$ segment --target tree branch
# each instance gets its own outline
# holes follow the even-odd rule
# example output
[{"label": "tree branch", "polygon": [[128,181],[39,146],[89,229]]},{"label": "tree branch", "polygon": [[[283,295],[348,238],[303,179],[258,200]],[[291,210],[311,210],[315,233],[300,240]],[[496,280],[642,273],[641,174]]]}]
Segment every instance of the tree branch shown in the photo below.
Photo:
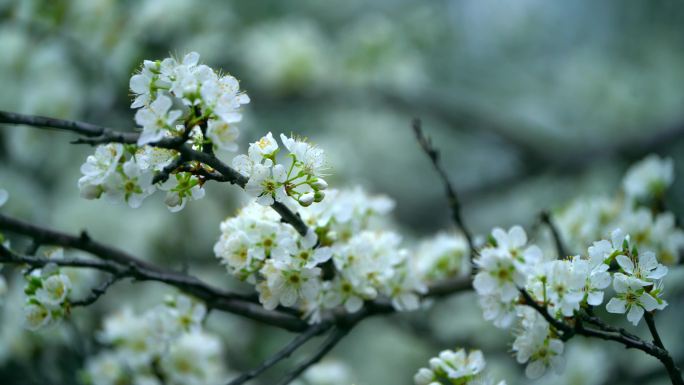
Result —
[{"label": "tree branch", "polygon": [[83,307],[88,306],[94,303],[102,296],[106,293],[110,286],[117,282],[124,277],[119,274],[114,274],[108,279],[99,286],[91,290],[91,294],[87,297],[83,299],[74,301],[70,301],[71,307]]},{"label": "tree branch", "polygon": [[[137,132],[123,132],[84,122],[66,120],[53,118],[0,111],[0,123],[15,124],[21,124],[41,128],[47,127],[65,131],[69,131],[84,136],[72,142],[78,144],[87,144],[94,145],[114,142],[132,144],[136,143],[139,136]],[[226,181],[244,188],[249,179],[224,163],[211,153],[193,150],[182,137],[177,138],[166,138],[149,145],[153,146],[176,150],[185,161],[198,161],[207,165],[222,174]],[[307,234],[308,228],[299,215],[293,212],[280,202],[276,202],[271,206],[282,217],[283,221],[290,224],[303,236]]]},{"label": "tree branch", "polygon": [[310,367],[318,362],[329,352],[335,347],[340,340],[346,336],[350,329],[348,328],[335,328],[329,336],[314,354],[306,360],[300,364],[277,383],[277,385],[287,385],[289,384],[298,377]]},{"label": "tree branch", "polygon": [[438,174],[443,183],[452,215],[452,218],[456,225],[464,235],[468,244],[470,251],[470,255],[471,261],[478,253],[474,245],[472,234],[464,222],[462,218],[460,201],[456,192],[451,183],[447,174],[440,164],[439,157],[439,152],[432,144],[430,139],[423,134],[421,122],[419,119],[414,119],[412,125],[416,138],[423,151],[430,159],[434,169]]},{"label": "tree branch", "polygon": [[240,385],[258,376],[281,361],[287,358],[304,344],[314,337],[320,334],[330,328],[331,324],[327,323],[319,323],[311,326],[304,332],[296,337],[282,349],[264,361],[257,367],[241,375],[228,383],[227,385]]},{"label": "tree branch", "polygon": [[[597,317],[578,315],[574,327],[567,324],[557,319],[547,312],[546,307],[539,304],[535,301],[525,289],[519,289],[525,300],[525,304],[535,309],[552,326],[562,334],[560,336],[563,341],[567,341],[575,335],[579,335],[617,342],[628,348],[632,348],[640,350],[658,359],[665,367],[673,385],[684,385],[684,381],[680,371],[676,366],[668,351],[663,347],[657,332],[652,318],[646,321],[654,337],[655,345],[647,342],[638,337],[627,332],[621,329],[617,329],[606,324]],[[597,326],[600,330],[586,328],[581,321],[584,319]],[[651,315],[647,311],[646,314]]]},{"label": "tree branch", "polygon": [[[177,288],[184,292],[204,301],[209,307],[233,313],[288,330],[297,332],[305,330],[308,326],[306,322],[293,315],[278,311],[269,311],[253,301],[252,297],[223,291],[208,285],[195,277],[182,273],[154,266],[119,250],[92,240],[88,235],[78,237],[33,225],[0,214],[0,230],[4,230],[29,237],[35,240],[39,240],[41,244],[54,245],[82,250],[102,259],[103,261],[87,261],[86,265],[74,267],[87,267],[94,268],[125,277],[130,277],[140,281],[155,281],[164,283]],[[41,268],[46,263],[53,262],[63,266],[63,260],[52,260],[37,258],[24,257],[7,259],[5,263],[24,264]]]},{"label": "tree branch", "polygon": [[558,259],[564,258],[568,256],[567,250],[564,245],[562,238],[559,231],[550,215],[552,214],[545,210],[540,213],[540,220],[548,227],[551,232],[557,252]]}]

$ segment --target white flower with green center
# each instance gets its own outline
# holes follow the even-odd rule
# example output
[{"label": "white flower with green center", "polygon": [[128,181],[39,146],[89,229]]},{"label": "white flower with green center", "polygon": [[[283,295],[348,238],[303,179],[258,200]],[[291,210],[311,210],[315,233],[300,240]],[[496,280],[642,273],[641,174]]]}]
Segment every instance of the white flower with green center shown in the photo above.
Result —
[{"label": "white flower with green center", "polygon": [[580,258],[579,256],[575,256],[572,262],[573,271],[581,277],[585,277],[583,290],[586,302],[590,305],[597,306],[603,302],[604,293],[603,289],[609,286],[611,282],[611,277],[609,271],[608,273],[609,266],[601,262],[592,267],[592,261]]},{"label": "white flower with green center", "polygon": [[515,261],[509,253],[498,248],[485,248],[481,252],[479,257],[473,260],[478,269],[473,282],[473,286],[479,295],[499,295],[502,301],[507,302],[512,300],[518,296],[518,287],[522,287],[525,283],[525,277],[516,267]]},{"label": "white flower with green center", "polygon": [[132,208],[136,208],[140,207],[144,199],[153,193],[156,189],[152,182],[153,176],[151,172],[143,172],[134,160],[128,160],[122,167],[120,171],[112,175],[106,182],[104,190],[106,196],[111,202],[116,203],[124,201]]},{"label": "white flower with green center", "polygon": [[644,312],[666,307],[666,303],[661,304],[652,296],[646,291],[645,287],[652,284],[635,277],[630,276],[620,273],[615,273],[613,279],[613,287],[616,292],[616,296],[609,301],[606,306],[606,310],[611,313],[622,314],[627,313],[627,318],[632,324],[637,325],[643,316]]},{"label": "white flower with green center", "polygon": [[520,328],[512,347],[516,355],[517,363],[528,363],[525,372],[526,376],[531,379],[535,379],[541,377],[549,366],[557,373],[561,373],[564,368],[565,361],[562,356],[564,345],[562,341],[551,336],[548,322],[543,317],[530,307],[519,307],[522,318]]},{"label": "white flower with green center", "polygon": [[173,160],[177,157],[178,153],[174,150],[163,148],[146,145],[138,148],[134,156],[137,164],[142,171],[154,170],[155,171],[160,171],[173,162]]},{"label": "white flower with green center", "polygon": [[99,197],[104,190],[101,185],[105,183],[116,170],[123,153],[123,145],[116,143],[112,143],[105,145],[101,145],[97,147],[94,154],[88,156],[85,163],[81,166],[80,170],[83,175],[78,182],[79,189],[83,198],[90,199],[95,199]]},{"label": "white flower with green center", "polygon": [[160,62],[145,60],[139,73],[133,75],[130,80],[129,85],[131,91],[136,96],[130,108],[138,108],[149,104],[152,93],[153,95],[156,88],[155,82],[159,79]]},{"label": "white flower with green center", "polygon": [[171,212],[177,212],[183,209],[187,203],[189,201],[202,199],[205,195],[205,190],[200,184],[200,180],[195,176],[190,173],[184,172],[178,172],[170,177],[169,179],[160,186],[161,190],[167,191],[165,199],[165,203]]},{"label": "white flower with green center", "polygon": [[634,165],[628,170],[623,180],[623,187],[626,194],[635,199],[643,199],[651,197],[661,197],[667,188],[672,184],[674,177],[673,161],[669,158],[662,159],[656,155],[650,155]]},{"label": "white flower with green center", "polygon": [[568,317],[572,316],[575,310],[579,310],[580,303],[584,297],[583,289],[586,282],[586,275],[580,274],[583,272],[573,269],[573,264],[567,260],[556,260],[545,263],[546,277],[544,290],[545,298],[550,304],[554,312],[559,312]]},{"label": "white flower with green center", "polygon": [[47,326],[51,323],[52,319],[52,314],[50,310],[46,307],[41,304],[35,303],[29,303],[24,306],[23,312],[24,318],[24,326],[29,330],[35,331]]},{"label": "white flower with green center", "polygon": [[181,111],[175,110],[170,110],[173,104],[171,98],[160,92],[155,100],[147,107],[142,108],[136,112],[135,120],[138,125],[143,127],[143,130],[139,137],[137,144],[141,146],[158,141],[165,137],[170,130],[175,127],[175,123],[181,116]]},{"label": "white flower with green center", "polygon": [[257,288],[260,289],[260,300],[267,310],[272,310],[280,304],[286,307],[293,307],[300,299],[313,302],[316,298],[321,286],[320,278],[321,272],[321,268],[315,268],[309,269],[290,266],[269,259],[260,272],[265,278],[266,291],[258,285]]},{"label": "white flower with green center", "polygon": [[55,309],[60,308],[67,298],[71,289],[71,280],[64,274],[55,274],[43,279],[41,288],[36,291],[35,296],[36,300],[49,309]]},{"label": "white flower with green center", "polygon": [[278,164],[272,167],[256,164],[254,168],[249,180],[245,186],[245,191],[250,195],[257,198],[257,203],[267,206],[272,205],[274,201],[285,202],[288,197],[285,190],[284,183],[287,178],[287,172],[284,166]]},{"label": "white flower with green center", "polygon": [[632,256],[618,255],[616,259],[619,265],[626,274],[642,280],[654,280],[663,278],[668,273],[668,268],[658,262],[654,253],[649,251],[640,253],[637,257]]},{"label": "white flower with green center", "polygon": [[251,155],[252,152],[259,155],[263,158],[273,156],[279,147],[271,132],[259,139],[259,140],[249,145],[250,158],[254,158]]},{"label": "white flower with green center", "polygon": [[233,152],[237,150],[238,146],[236,142],[239,135],[239,131],[236,126],[231,123],[228,123],[224,121],[214,120],[210,120],[208,123],[206,132],[207,138],[211,140],[214,146],[218,149],[225,151],[229,151]]}]

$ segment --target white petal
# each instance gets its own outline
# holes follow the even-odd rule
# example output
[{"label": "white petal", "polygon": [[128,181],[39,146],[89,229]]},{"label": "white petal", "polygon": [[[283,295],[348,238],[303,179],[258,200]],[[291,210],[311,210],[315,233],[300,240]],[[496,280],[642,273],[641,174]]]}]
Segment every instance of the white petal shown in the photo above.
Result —
[{"label": "white petal", "polygon": [[634,325],[637,325],[643,316],[644,312],[644,308],[634,305],[636,306],[631,306],[631,307],[627,315],[627,319]]},{"label": "white petal", "polygon": [[657,308],[658,308],[659,305],[656,299],[654,299],[651,295],[647,293],[643,293],[639,298],[639,300],[641,304],[646,311],[652,311]]},{"label": "white petal", "polygon": [[622,255],[617,255],[616,259],[621,268],[627,273],[631,275],[635,274],[634,273],[634,267],[635,267],[631,259],[626,256]]},{"label": "white petal", "polygon": [[608,302],[606,306],[606,310],[611,313],[625,313],[626,309],[626,301],[623,300],[616,297],[614,297]]},{"label": "white petal", "polygon": [[545,373],[546,369],[545,365],[540,361],[533,361],[528,364],[525,370],[525,372],[526,376],[530,379],[535,379],[539,378]]}]

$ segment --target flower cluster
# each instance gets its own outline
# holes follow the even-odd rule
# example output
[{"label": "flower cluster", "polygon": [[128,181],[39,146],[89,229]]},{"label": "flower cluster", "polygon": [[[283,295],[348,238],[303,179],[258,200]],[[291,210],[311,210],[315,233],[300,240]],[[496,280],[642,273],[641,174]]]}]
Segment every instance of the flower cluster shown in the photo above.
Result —
[{"label": "flower cluster", "polygon": [[316,147],[301,139],[280,135],[280,140],[288,152],[286,163],[277,163],[277,155],[280,149],[277,142],[269,131],[268,135],[249,145],[248,154],[242,154],[235,157],[232,162],[234,168],[249,179],[245,187],[246,192],[256,198],[257,202],[263,205],[271,205],[275,201],[283,203],[289,203],[293,200],[306,207],[315,202],[320,202],[324,199],[327,182],[322,178],[327,167],[322,149]]},{"label": "flower cluster", "polygon": [[[564,323],[569,318],[578,317],[592,307],[601,305],[604,300],[604,292],[612,283],[616,293],[606,306],[607,311],[615,313],[627,313],[627,319],[636,325],[646,311],[661,310],[668,304],[662,299],[662,284],[659,280],[667,274],[667,268],[656,261],[655,254],[649,251],[640,253],[627,235],[618,229],[613,232],[611,241],[601,239],[589,247],[586,254],[558,260],[545,257],[538,246],[528,244],[525,231],[519,225],[508,230],[494,229],[488,245],[483,248],[475,262],[478,270],[473,285],[479,297],[485,319],[493,322],[495,326],[507,329],[515,324],[513,349],[519,363],[527,363],[526,374],[531,378],[541,377],[549,366],[560,372],[563,368],[563,343],[544,317],[526,303],[522,289],[551,316]],[[618,264],[619,271],[609,270],[610,264]]]},{"label": "flower cluster", "polygon": [[[58,321],[66,315],[69,310],[68,297],[71,291],[72,286],[71,281],[67,275],[62,272],[56,264],[51,263],[40,269],[36,269],[26,276],[27,283],[24,291],[27,297],[24,307],[24,324],[27,329],[34,331],[51,325]],[[63,258],[63,250],[60,248],[45,251],[45,257],[52,259],[59,259]]]},{"label": "flower cluster", "polygon": [[254,202],[242,209],[237,216],[225,220],[221,225],[221,236],[214,249],[216,255],[232,275],[256,285],[261,303],[269,310],[281,306],[298,308],[313,322],[320,321],[323,311],[342,305],[349,312],[357,312],[366,300],[373,300],[381,296],[390,300],[397,310],[410,310],[418,308],[420,295],[426,288],[414,272],[410,253],[400,245],[401,238],[393,232],[376,230],[374,224],[393,207],[391,201],[383,197],[370,197],[359,189],[347,191],[330,190],[329,194],[334,198],[302,211],[302,218],[312,227],[310,233],[302,237],[288,224],[282,222],[276,213]]},{"label": "flower cluster", "polygon": [[[429,360],[430,368],[421,368],[414,377],[414,381],[416,385],[440,385],[444,383],[456,385],[492,385],[496,382],[483,373],[486,364],[483,353],[478,350],[473,350],[468,353],[462,348],[455,352],[451,350],[445,350],[439,353],[438,357],[434,357]],[[503,380],[495,384],[504,385],[507,383]]]},{"label": "flower cluster", "polygon": [[210,144],[219,149],[234,151],[237,147],[235,143],[238,133],[236,125],[241,119],[240,107],[250,101],[248,96],[240,91],[238,80],[230,75],[219,75],[211,68],[203,64],[199,64],[199,53],[191,52],[180,61],[171,57],[160,61],[144,61],[141,71],[131,77],[130,88],[136,98],[130,107],[139,109],[135,116],[136,123],[144,128],[138,140],[139,147],[166,138],[181,137],[200,127]]},{"label": "flower cluster", "polygon": [[[132,107],[138,109],[134,121],[143,128],[136,145],[113,143],[98,146],[94,154],[89,156],[81,168],[82,175],[78,183],[82,198],[97,199],[103,196],[114,202],[125,202],[132,207],[139,207],[144,199],[159,189],[167,192],[165,202],[172,213],[181,210],[188,201],[200,199],[204,196],[203,184],[204,180],[203,173],[212,171],[209,167],[198,162],[187,162],[186,167],[177,167],[172,170],[164,170],[179,160],[180,154],[177,150],[156,145],[163,140],[173,140],[179,145],[187,144],[194,150],[212,149],[231,151],[237,150],[236,140],[239,132],[235,124],[242,119],[240,107],[249,102],[248,96],[240,91],[238,81],[230,75],[220,75],[208,66],[199,63],[199,55],[193,52],[185,56],[182,62],[170,57],[160,61],[145,61],[140,72],[132,76],[130,86],[135,98]],[[163,171],[170,176],[155,183],[155,176]]]},{"label": "flower cluster", "polygon": [[110,347],[89,359],[82,374],[85,383],[92,385],[116,385],[149,384],[189,385],[220,384],[226,374],[221,359],[221,344],[218,338],[202,330],[202,322],[206,314],[206,307],[184,296],[168,297],[164,304],[153,308],[140,315],[135,315],[129,307],[105,319],[102,331],[98,335],[98,341]]},{"label": "flower cluster", "polygon": [[[165,202],[172,212],[181,211],[189,201],[204,197],[203,183],[214,170],[207,165],[181,157],[177,146],[188,145],[194,150],[200,151],[222,150],[237,151],[238,128],[234,125],[243,119],[239,108],[250,101],[248,96],[240,91],[238,81],[230,75],[220,75],[208,66],[199,63],[199,55],[193,52],[185,56],[181,62],[171,57],[160,61],[145,61],[140,72],[132,76],[130,86],[135,98],[132,107],[138,109],[134,121],[143,128],[136,145],[115,143],[100,145],[81,167],[82,176],[78,183],[82,198],[97,199],[103,196],[114,202],[125,202],[132,207],[139,207],[144,199],[159,189],[167,192]],[[245,186],[246,192],[255,197],[260,204],[270,205],[277,201],[289,205],[296,202],[305,207],[324,199],[328,184],[323,178],[327,167],[323,150],[302,139],[281,135],[280,139],[288,154],[285,161],[279,163],[277,157],[280,147],[270,132],[266,136],[249,145],[248,154],[235,157],[232,162],[233,167],[249,180]]]},{"label": "flower cluster", "polygon": [[125,202],[131,207],[136,208],[142,204],[143,200],[155,192],[158,188],[167,192],[165,202],[170,211],[175,212],[181,210],[188,201],[200,199],[204,196],[203,179],[189,172],[177,172],[169,177],[165,182],[153,184],[154,175],[160,172],[175,160],[178,155],[172,150],[148,146],[140,147],[115,143],[98,146],[94,155],[90,155],[82,166],[81,171],[84,175],[79,179],[78,183],[82,198],[91,199],[97,199],[103,196],[112,203]]},{"label": "flower cluster", "polygon": [[574,201],[567,207],[555,215],[555,219],[564,241],[572,250],[578,251],[584,249],[597,239],[608,238],[612,230],[619,227],[638,241],[641,250],[654,252],[663,263],[671,265],[678,263],[680,251],[684,249],[684,231],[677,227],[673,213],[661,210],[659,203],[666,189],[673,182],[673,168],[671,159],[662,159],[652,155],[631,167],[627,172],[623,180],[623,194],[612,199],[605,197],[581,198]]},{"label": "flower cluster", "polygon": [[424,282],[434,282],[458,276],[465,276],[469,275],[471,269],[469,248],[465,238],[461,234],[441,233],[433,237],[424,240],[417,246],[416,251],[415,266],[416,272]]}]

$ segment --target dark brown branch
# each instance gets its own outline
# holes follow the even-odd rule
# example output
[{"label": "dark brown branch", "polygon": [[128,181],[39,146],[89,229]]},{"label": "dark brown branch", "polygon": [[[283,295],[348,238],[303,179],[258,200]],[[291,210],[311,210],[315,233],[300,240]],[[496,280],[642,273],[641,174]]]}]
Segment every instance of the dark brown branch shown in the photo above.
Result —
[{"label": "dark brown branch", "polygon": [[[95,145],[114,142],[132,144],[137,142],[139,134],[134,132],[122,132],[101,126],[83,122],[74,121],[0,111],[0,123],[15,124],[21,124],[41,128],[47,127],[76,133],[86,137],[78,139],[71,143]],[[184,136],[159,140],[149,145],[176,150],[180,153],[182,159],[186,161],[198,161],[207,165],[222,174],[226,181],[244,187],[248,179],[232,168],[224,163],[211,153],[194,150],[186,144]],[[298,215],[279,202],[274,202],[273,209],[280,214],[284,222],[289,223],[303,236],[307,234],[308,228]]]},{"label": "dark brown branch", "polygon": [[123,278],[123,276],[119,274],[114,274],[108,279],[99,286],[91,290],[91,294],[87,297],[80,300],[70,301],[71,307],[83,307],[88,306],[94,303],[102,296],[106,293],[110,286],[117,282]]},{"label": "dark brown branch", "polygon": [[[665,354],[663,357],[658,357],[664,365],[673,384],[678,385],[684,384],[680,369],[676,365],[670,354]],[[653,343],[666,353],[668,353],[657,330],[654,319],[653,314],[647,311],[644,315],[644,317],[650,332],[653,338]]]},{"label": "dark brown branch", "polygon": [[567,250],[564,245],[562,238],[559,231],[552,218],[550,213],[545,210],[540,215],[540,220],[548,227],[551,232],[557,252],[558,259],[564,258],[568,256]]},{"label": "dark brown branch", "polygon": [[654,319],[652,313],[648,312],[645,312],[644,317],[650,332],[654,340],[654,344],[662,349],[666,349],[665,348],[657,330]]},{"label": "dark brown branch", "polygon": [[[684,381],[680,371],[676,366],[668,351],[662,346],[662,342],[658,343],[660,338],[655,330],[655,325],[652,318],[646,322],[654,335],[655,345],[647,342],[638,337],[623,330],[612,327],[606,324],[597,317],[579,315],[574,326],[569,325],[553,317],[547,310],[545,306],[541,305],[534,300],[526,290],[520,288],[520,292],[525,300],[525,304],[535,309],[552,326],[560,333],[560,337],[563,341],[567,341],[575,335],[579,335],[617,342],[623,345],[627,348],[632,348],[640,350],[658,359],[665,367],[673,385],[684,385]],[[599,330],[587,328],[583,325],[582,320],[586,320],[598,327]]]},{"label": "dark brown branch", "polygon": [[306,360],[300,364],[277,383],[277,385],[288,385],[297,378],[310,367],[318,362],[333,349],[342,338],[344,338],[349,331],[347,328],[335,328],[329,336],[314,354]]},{"label": "dark brown branch", "polygon": [[328,329],[331,325],[328,323],[321,323],[310,326],[307,330],[296,337],[282,349],[264,361],[257,367],[241,375],[228,383],[228,385],[240,385],[258,376],[281,361],[292,356],[290,355],[311,339]]},{"label": "dark brown branch", "polygon": [[[29,237],[46,245],[55,245],[85,251],[104,260],[102,261],[89,261],[90,265],[82,266],[96,268],[110,273],[132,278],[141,281],[152,281],[161,282],[177,288],[184,292],[204,301],[209,307],[229,312],[292,331],[300,332],[309,326],[302,320],[295,316],[283,312],[266,310],[249,296],[226,292],[208,285],[195,277],[182,273],[158,267],[145,262],[122,251],[92,240],[88,235],[75,236],[29,224],[0,214],[0,229]],[[20,263],[39,267],[43,266],[44,261],[37,259],[24,259],[20,260],[8,260],[7,263]],[[94,262],[107,262],[106,266]]]},{"label": "dark brown branch", "polygon": [[432,144],[430,139],[423,134],[421,122],[419,119],[414,119],[412,125],[416,138],[422,149],[430,159],[434,169],[438,174],[442,181],[445,189],[450,209],[452,214],[452,218],[459,229],[464,235],[467,241],[470,251],[470,256],[471,260],[477,255],[477,251],[474,245],[472,234],[464,222],[462,217],[460,201],[456,192],[452,185],[446,172],[441,166],[439,158],[439,152]]}]

